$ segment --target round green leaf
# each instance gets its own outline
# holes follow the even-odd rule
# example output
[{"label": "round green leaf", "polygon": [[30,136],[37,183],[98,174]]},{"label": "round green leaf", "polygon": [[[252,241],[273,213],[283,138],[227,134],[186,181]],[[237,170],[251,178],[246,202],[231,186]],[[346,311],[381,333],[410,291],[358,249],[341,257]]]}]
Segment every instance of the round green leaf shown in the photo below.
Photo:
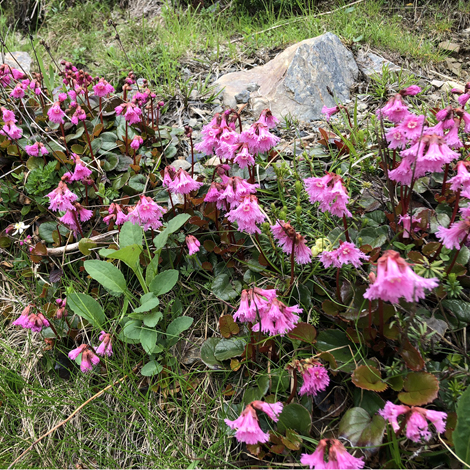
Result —
[{"label": "round green leaf", "polygon": [[378,392],[382,392],[386,390],[388,386],[385,382],[382,381],[380,372],[377,368],[370,366],[364,365],[359,367],[352,373],[352,380],[354,384],[358,387],[362,389],[368,390],[372,390]]},{"label": "round green leaf", "polygon": [[146,365],[142,367],[141,372],[142,376],[151,376],[155,375],[159,373],[163,370],[163,368],[157,361],[153,360],[154,361],[149,361]]},{"label": "round green leaf", "polygon": [[408,374],[404,382],[404,391],[398,394],[398,397],[401,402],[407,405],[418,406],[424,405],[430,403],[437,398],[439,389],[439,380],[432,374],[425,372],[415,372]]},{"label": "round green leaf", "polygon": [[226,301],[229,301],[238,297],[238,294],[231,285],[229,276],[226,274],[221,274],[216,277],[212,283],[211,289],[214,294],[219,298]]},{"label": "round green leaf", "polygon": [[219,338],[211,337],[204,342],[201,348],[201,360],[210,368],[215,370],[219,370],[224,368],[222,363],[217,360],[215,356],[215,346],[222,340]]},{"label": "round green leaf", "polygon": [[277,425],[278,432],[283,433],[288,429],[292,429],[298,432],[302,435],[309,436],[311,425],[311,417],[309,412],[306,408],[299,404],[292,403],[284,406],[283,410],[279,417]]},{"label": "round green leaf", "polygon": [[221,339],[215,347],[214,351],[214,355],[217,360],[221,361],[229,359],[240,356],[243,354],[246,344],[244,340],[240,338],[232,338],[230,339]]}]

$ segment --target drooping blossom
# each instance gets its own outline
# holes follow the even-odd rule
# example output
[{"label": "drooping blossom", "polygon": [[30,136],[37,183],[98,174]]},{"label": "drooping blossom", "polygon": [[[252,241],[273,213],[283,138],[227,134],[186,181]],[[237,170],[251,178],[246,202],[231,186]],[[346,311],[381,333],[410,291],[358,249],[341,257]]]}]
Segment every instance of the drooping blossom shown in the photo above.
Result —
[{"label": "drooping blossom", "polygon": [[185,240],[189,250],[189,255],[193,255],[194,254],[200,250],[200,243],[197,239],[197,238],[192,235],[187,235]]},{"label": "drooping blossom", "polygon": [[389,149],[401,149],[405,148],[408,140],[406,136],[398,127],[395,127],[390,129],[385,135],[386,139],[389,144]]},{"label": "drooping blossom", "polygon": [[269,433],[261,431],[256,410],[262,411],[266,413],[270,419],[277,422],[282,411],[283,405],[279,402],[271,404],[256,400],[248,404],[239,417],[235,420],[224,419],[225,423],[232,429],[236,430],[235,436],[238,441],[244,443],[251,445],[255,444],[268,442],[269,438]]},{"label": "drooping blossom", "polygon": [[402,94],[398,93],[389,99],[389,100],[384,107],[378,110],[378,114],[381,116],[386,116],[391,122],[397,123],[404,119],[409,113],[407,104],[403,102]]},{"label": "drooping blossom", "polygon": [[56,311],[55,316],[58,319],[60,319],[67,316],[67,312],[66,307],[67,298],[62,299],[58,298],[57,300],[56,298],[57,307],[58,307]]},{"label": "drooping blossom", "polygon": [[278,144],[280,140],[280,138],[269,132],[269,128],[265,125],[259,121],[253,124],[248,130],[244,131],[240,134],[240,141],[248,144],[249,151],[253,154],[256,154],[266,152],[270,150]]},{"label": "drooping blossom", "polygon": [[264,109],[261,113],[259,118],[258,120],[261,124],[265,125],[269,128],[273,128],[274,127],[279,123],[279,119],[275,117],[269,109]]},{"label": "drooping blossom", "polygon": [[80,232],[79,222],[85,222],[89,220],[93,215],[93,211],[85,208],[76,202],[73,209],[67,210],[65,214],[61,217],[59,219],[62,223],[66,225],[75,233]]},{"label": "drooping blossom", "polygon": [[[311,454],[302,454],[300,460],[301,464],[307,466],[311,469],[321,470],[326,469],[339,469],[343,470],[348,469],[362,469],[364,466],[364,458],[357,458],[348,453],[348,452],[342,443],[336,439],[321,439],[315,451]],[[325,460],[325,451],[327,451],[327,460]]]},{"label": "drooping blossom", "polygon": [[438,433],[444,433],[446,428],[445,421],[447,417],[446,413],[433,410],[430,410],[419,407],[409,407],[405,405],[395,405],[388,400],[383,410],[379,410],[379,414],[390,423],[395,432],[399,431],[401,427],[397,420],[399,416],[404,415],[404,423],[406,423],[406,437],[415,442],[419,442],[422,440],[428,441],[431,437],[431,433],[429,430],[428,419],[433,425]]},{"label": "drooping blossom", "polygon": [[113,86],[106,81],[105,79],[101,78],[93,87],[94,94],[99,97],[105,97],[111,93],[114,93],[115,90]]},{"label": "drooping blossom", "polygon": [[326,175],[322,177],[313,177],[304,179],[305,188],[309,196],[310,203],[320,202],[320,209],[323,211],[328,211],[332,214],[341,217],[346,216],[350,217],[352,215],[346,207],[349,199],[346,189],[340,176],[333,173],[326,173]]},{"label": "drooping blossom", "polygon": [[138,150],[143,143],[143,140],[141,136],[137,135],[132,139],[130,146],[130,147],[136,151]]},{"label": "drooping blossom", "polygon": [[462,220],[455,222],[448,228],[441,226],[440,225],[436,233],[436,237],[440,240],[445,247],[449,249],[460,249],[463,243],[465,243],[468,238],[470,231],[470,214],[468,214],[468,208],[460,209],[462,213]]},{"label": "drooping blossom", "polygon": [[60,181],[57,188],[45,196],[50,199],[49,209],[53,211],[59,211],[74,210],[74,206],[73,204],[78,198],[78,196],[70,191],[67,186],[64,182]]},{"label": "drooping blossom", "polygon": [[23,130],[15,124],[12,122],[7,122],[3,127],[1,132],[0,130],[0,133],[6,134],[10,139],[17,140],[21,138],[23,134]]},{"label": "drooping blossom", "polygon": [[22,328],[29,329],[33,332],[41,332],[41,330],[50,326],[49,322],[42,313],[35,313],[31,311],[34,306],[30,304],[23,310],[21,314],[12,324],[16,326],[21,326]]},{"label": "drooping blossom", "polygon": [[361,259],[368,260],[369,256],[366,255],[352,243],[340,241],[340,245],[337,249],[329,251],[322,251],[319,257],[325,268],[328,268],[333,265],[334,267],[339,268],[346,264],[351,264],[357,268],[362,265]]},{"label": "drooping blossom", "polygon": [[81,121],[85,121],[87,116],[86,117],[86,113],[81,106],[77,105],[75,111],[72,116],[71,119],[71,123],[75,125],[78,125],[79,120]]},{"label": "drooping blossom", "polygon": [[117,106],[115,109],[116,114],[120,115],[120,114],[124,113],[124,117],[126,121],[127,121],[131,124],[135,124],[141,122],[141,117],[142,111],[135,103],[130,102]]},{"label": "drooping blossom", "polygon": [[72,181],[83,181],[87,179],[91,176],[92,172],[89,168],[85,166],[82,160],[77,155],[73,154],[72,155],[72,156],[75,162],[74,173],[70,176],[69,180]]},{"label": "drooping blossom", "polygon": [[65,115],[64,111],[62,110],[60,106],[60,102],[55,102],[48,111],[47,113],[50,121],[54,123],[56,123],[63,124]]},{"label": "drooping blossom", "polygon": [[287,223],[280,219],[276,224],[271,226],[271,230],[275,239],[276,239],[283,252],[291,255],[294,250],[295,261],[299,264],[308,264],[311,260],[312,254],[310,249],[305,243],[304,237],[299,233],[297,233],[290,223]]},{"label": "drooping blossom", "polygon": [[238,164],[241,169],[243,169],[249,166],[255,165],[255,161],[253,157],[249,152],[247,144],[243,144],[240,151],[239,151],[233,159],[234,163]]},{"label": "drooping blossom", "polygon": [[331,117],[338,112],[340,108],[337,106],[331,107],[323,106],[321,112],[323,114],[325,114],[327,122],[328,121],[330,121]]},{"label": "drooping blossom", "polygon": [[7,122],[16,123],[17,121],[14,112],[3,107],[1,107],[2,115],[2,119],[6,124]]},{"label": "drooping blossom", "polygon": [[261,211],[259,206],[257,197],[253,195],[245,196],[238,206],[227,213],[227,219],[231,222],[237,222],[239,231],[244,231],[250,234],[261,233],[260,228],[255,224],[260,224],[265,220],[265,216]]},{"label": "drooping blossom", "polygon": [[148,196],[141,195],[139,201],[134,208],[129,208],[127,220],[131,222],[135,225],[139,225],[143,227],[145,231],[151,229],[156,230],[162,226],[161,219],[166,210],[160,206]]},{"label": "drooping blossom", "polygon": [[82,344],[82,345],[74,349],[69,352],[68,356],[71,360],[75,360],[82,353],[80,368],[83,373],[91,371],[94,365],[96,365],[100,362],[99,358],[87,344]]},{"label": "drooping blossom", "polygon": [[127,215],[122,209],[120,205],[115,203],[111,203],[108,209],[108,216],[104,216],[103,221],[108,225],[113,222],[115,225],[119,226],[123,224],[127,221]]},{"label": "drooping blossom", "polygon": [[13,88],[13,89],[10,94],[10,96],[16,99],[20,99],[24,97],[25,95],[25,90],[23,85],[19,83]]},{"label": "drooping blossom", "polygon": [[254,289],[242,290],[241,297],[240,306],[233,316],[234,320],[244,322],[252,322],[256,321],[258,312],[264,309],[269,309],[272,301],[277,298],[276,291],[275,289],[266,290],[255,287]]},{"label": "drooping blossom", "polygon": [[40,142],[35,142],[34,144],[30,145],[26,145],[25,148],[26,153],[31,156],[38,157],[40,153],[42,156],[47,154],[49,153],[46,147]]},{"label": "drooping blossom", "polygon": [[[463,161],[459,161],[457,164],[457,175],[447,181],[451,184],[451,190],[456,191],[460,190],[466,192],[470,195],[470,173],[468,170],[469,162]],[[463,197],[468,197],[467,195]]]},{"label": "drooping blossom", "polygon": [[403,119],[403,120],[395,129],[399,130],[408,139],[413,141],[421,136],[423,132],[423,128],[425,119],[425,116],[423,115],[416,116],[415,114],[410,114]]},{"label": "drooping blossom", "polygon": [[400,224],[403,226],[403,233],[402,235],[404,239],[410,238],[411,237],[412,225],[414,225],[413,231],[417,232],[418,231],[421,229],[415,225],[421,223],[421,218],[416,217],[414,216],[410,217],[409,214],[405,214],[407,215],[399,215],[398,222]]},{"label": "drooping blossom", "polygon": [[393,303],[398,303],[400,298],[404,298],[409,302],[414,302],[425,297],[424,289],[432,289],[438,286],[438,279],[434,278],[426,279],[416,274],[398,252],[392,250],[388,250],[377,260],[377,274],[369,274],[372,282],[367,289],[363,297],[370,300],[379,299]]},{"label": "drooping blossom", "polygon": [[418,94],[422,91],[420,87],[416,85],[411,85],[405,89],[400,91],[401,95],[404,96],[414,96]]},{"label": "drooping blossom", "polygon": [[34,306],[32,304],[28,304],[23,310],[20,315],[16,320],[12,322],[12,325],[19,326],[23,328],[28,328],[29,322],[29,317],[31,312],[31,308]]},{"label": "drooping blossom", "polygon": [[201,187],[203,183],[197,181],[190,175],[184,170],[181,167],[176,173],[171,181],[168,185],[168,189],[172,192],[178,194],[188,194],[193,191],[197,190]]},{"label": "drooping blossom", "polygon": [[251,194],[255,194],[259,185],[249,183],[244,179],[236,176],[234,177],[229,177],[224,174],[222,176],[222,183],[218,192],[217,205],[218,208],[225,208],[229,207],[233,208],[239,205],[245,198]]},{"label": "drooping blossom", "polygon": [[96,354],[103,356],[105,355],[108,356],[112,356],[113,352],[112,349],[111,334],[107,334],[105,331],[101,331],[99,338],[100,344],[96,350]]},{"label": "drooping blossom", "polygon": [[446,143],[450,148],[457,149],[463,147],[463,143],[460,139],[459,134],[460,120],[457,118],[454,119],[454,124],[450,129],[444,136],[444,139]]}]

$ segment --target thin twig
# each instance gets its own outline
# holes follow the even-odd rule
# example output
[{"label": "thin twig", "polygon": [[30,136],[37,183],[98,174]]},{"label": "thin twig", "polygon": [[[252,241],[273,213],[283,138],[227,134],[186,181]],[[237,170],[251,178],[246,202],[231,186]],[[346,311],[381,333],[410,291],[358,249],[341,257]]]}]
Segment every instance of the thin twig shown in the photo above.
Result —
[{"label": "thin twig", "polygon": [[[73,251],[79,248],[79,242],[71,244],[62,247],[54,248],[47,248],[47,256],[60,256],[68,252]],[[89,238],[93,241],[98,241],[103,239],[108,238],[118,233],[120,230],[114,230]]]}]

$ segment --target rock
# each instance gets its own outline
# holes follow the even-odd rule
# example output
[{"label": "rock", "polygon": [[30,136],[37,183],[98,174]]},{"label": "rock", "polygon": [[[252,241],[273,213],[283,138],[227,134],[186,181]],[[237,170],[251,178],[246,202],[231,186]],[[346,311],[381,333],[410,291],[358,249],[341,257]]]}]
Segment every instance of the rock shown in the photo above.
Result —
[{"label": "rock", "polygon": [[1,54],[0,56],[2,59],[2,63],[8,64],[10,66],[21,71],[24,70],[24,72],[29,73],[31,69],[32,57],[26,52],[16,51],[11,53]]},{"label": "rock", "polygon": [[443,85],[442,87],[443,91],[450,92],[450,90],[454,88],[461,89],[463,88],[463,85],[460,84],[452,81],[446,81]]},{"label": "rock", "polygon": [[208,167],[214,167],[221,164],[219,157],[215,156],[214,156],[205,162],[205,166]]},{"label": "rock", "polygon": [[195,128],[198,124],[198,120],[194,118],[191,118],[188,122],[188,126],[192,128]]},{"label": "rock", "polygon": [[440,43],[439,43],[438,47],[442,49],[450,52],[457,53],[460,51],[460,45],[456,43],[453,43],[449,41],[445,41]]},{"label": "rock", "polygon": [[197,99],[199,95],[198,90],[194,89],[193,89],[190,94],[188,99],[195,100]]},{"label": "rock", "polygon": [[257,97],[251,98],[250,102],[253,113],[256,117],[260,117],[259,116],[264,109],[269,108],[270,104],[269,105],[269,100],[260,96],[255,96]]},{"label": "rock", "polygon": [[237,104],[243,104],[248,103],[248,102],[250,98],[250,94],[248,90],[245,90],[235,95],[234,97]]},{"label": "rock", "polygon": [[219,105],[220,106],[218,106],[213,110],[214,114],[218,113],[222,113],[224,110],[224,108],[223,107]]},{"label": "rock", "polygon": [[327,33],[318,37],[305,40],[288,48],[266,64],[249,70],[227,74],[218,79],[214,84],[219,90],[224,87],[223,94],[224,104],[229,107],[236,107],[236,95],[246,90],[248,85],[256,82],[260,87],[257,92],[257,97],[262,97],[268,101],[271,111],[278,117],[290,115],[303,121],[309,121],[322,118],[321,110],[324,105],[331,107],[336,104],[335,99],[327,92],[327,86],[331,89],[337,100],[343,102],[350,97],[349,89],[358,77],[359,71],[352,54],[341,42],[338,37],[331,33]]},{"label": "rock", "polygon": [[171,163],[171,166],[177,170],[181,168],[187,171],[190,167],[191,169],[191,164],[182,157],[179,157],[179,158]]},{"label": "rock", "polygon": [[364,74],[368,77],[377,74],[382,74],[384,65],[388,67],[390,71],[399,71],[400,67],[385,59],[373,53],[365,51],[361,49],[358,54],[356,60],[359,67]]},{"label": "rock", "polygon": [[444,84],[444,82],[439,80],[432,80],[431,83],[431,85],[437,88],[441,88]]},{"label": "rock", "polygon": [[253,92],[257,91],[260,87],[257,83],[249,83],[246,88],[249,92]]}]

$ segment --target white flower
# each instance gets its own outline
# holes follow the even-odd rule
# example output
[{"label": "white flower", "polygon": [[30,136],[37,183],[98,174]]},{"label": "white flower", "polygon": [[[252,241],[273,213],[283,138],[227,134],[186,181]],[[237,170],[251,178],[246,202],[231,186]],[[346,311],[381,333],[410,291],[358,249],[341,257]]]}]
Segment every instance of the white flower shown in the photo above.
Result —
[{"label": "white flower", "polygon": [[19,222],[13,225],[16,230],[12,235],[21,234],[28,228],[30,227],[30,225],[26,225],[22,222]]}]

